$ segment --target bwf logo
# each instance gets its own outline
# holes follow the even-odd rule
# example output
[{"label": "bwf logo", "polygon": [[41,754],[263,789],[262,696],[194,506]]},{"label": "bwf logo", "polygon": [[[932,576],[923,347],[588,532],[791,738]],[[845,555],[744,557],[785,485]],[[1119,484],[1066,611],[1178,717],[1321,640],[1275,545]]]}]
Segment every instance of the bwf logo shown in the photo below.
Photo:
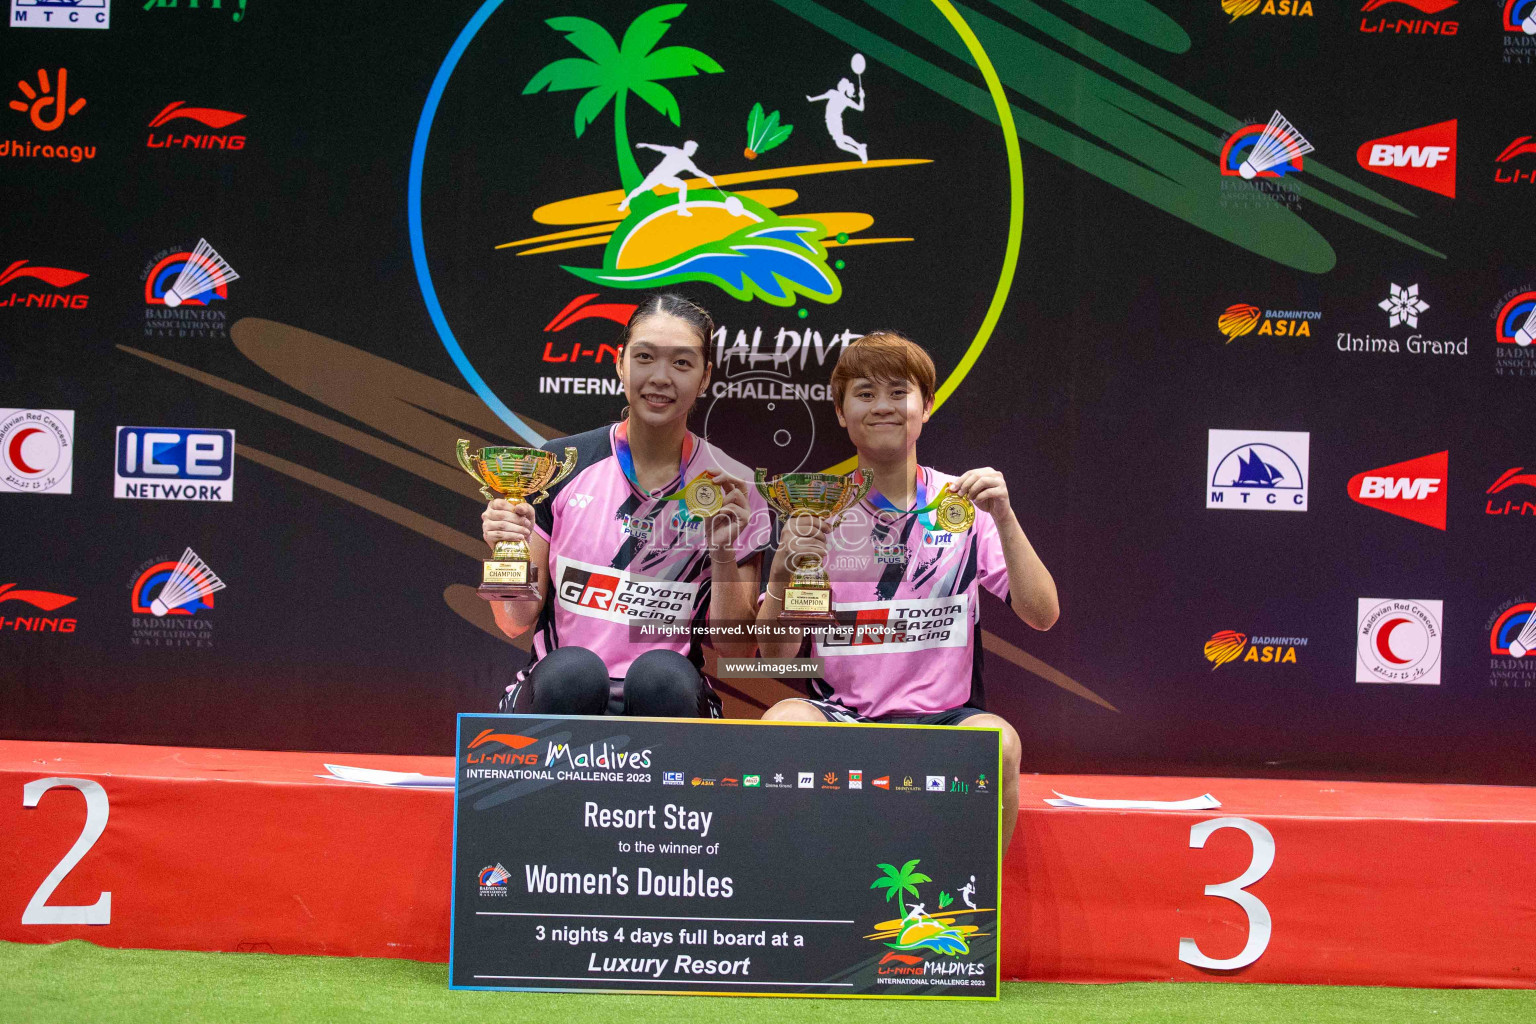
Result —
[{"label": "bwf logo", "polygon": [[1250,431],[1210,429],[1208,433],[1207,494],[1206,508],[1271,511],[1307,511],[1309,482],[1309,432]]},{"label": "bwf logo", "polygon": [[1446,530],[1448,463],[1448,450],[1360,473],[1350,479],[1348,489],[1351,499],[1361,504],[1441,530]]}]

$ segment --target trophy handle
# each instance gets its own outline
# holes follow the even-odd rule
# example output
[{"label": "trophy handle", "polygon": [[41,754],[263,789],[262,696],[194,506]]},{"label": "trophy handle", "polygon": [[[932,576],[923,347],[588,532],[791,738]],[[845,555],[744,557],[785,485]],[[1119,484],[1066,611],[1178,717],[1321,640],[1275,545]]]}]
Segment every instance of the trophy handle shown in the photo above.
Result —
[{"label": "trophy handle", "polygon": [[[480,474],[475,471],[474,464],[469,461],[469,442],[461,438],[453,447],[454,452],[459,458],[459,465],[464,467],[464,471],[477,480],[480,480]],[[481,483],[486,482],[481,479]]]},{"label": "trophy handle", "polygon": [[536,505],[543,501],[548,497],[549,492],[547,488],[540,491],[536,494],[526,495],[523,497],[522,501],[530,505]]},{"label": "trophy handle", "polygon": [[566,446],[564,459],[559,469],[550,480],[546,482],[545,489],[540,498],[547,496],[547,490],[562,480],[572,472],[576,466],[578,453],[576,447]]},{"label": "trophy handle", "polygon": [[762,468],[756,468],[754,478],[754,483],[757,490],[764,499],[772,503],[771,498],[772,490],[767,481],[767,471]]}]

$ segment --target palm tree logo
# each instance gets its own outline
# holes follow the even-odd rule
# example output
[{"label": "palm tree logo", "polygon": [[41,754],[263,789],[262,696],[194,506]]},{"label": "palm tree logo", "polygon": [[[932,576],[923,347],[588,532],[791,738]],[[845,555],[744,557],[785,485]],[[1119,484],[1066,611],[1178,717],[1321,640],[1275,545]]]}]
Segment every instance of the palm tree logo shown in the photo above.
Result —
[{"label": "palm tree logo", "polygon": [[[941,910],[937,917],[928,914],[917,886],[934,881],[928,875],[916,870],[921,859],[908,860],[900,868],[888,863],[876,864],[883,874],[871,884],[870,889],[884,889],[886,903],[895,898],[901,910],[901,918],[877,924],[875,932],[865,937],[899,950],[923,949],[951,956],[968,954],[970,950],[966,938],[979,932],[976,925],[955,925],[955,917],[980,910],[952,911]],[[914,902],[909,906],[905,899],[909,894]]]},{"label": "palm tree logo", "polygon": [[931,878],[925,874],[914,870],[921,860],[915,859],[907,862],[899,869],[889,864],[882,863],[876,865],[883,871],[883,876],[871,884],[870,888],[875,889],[882,888],[886,889],[886,902],[896,899],[901,910],[903,922],[909,915],[904,899],[905,893],[910,893],[914,900],[921,899],[917,884],[932,882]]},{"label": "palm tree logo", "polygon": [[578,139],[608,106],[613,103],[615,144],[621,182],[626,193],[639,185],[643,178],[628,140],[627,101],[631,92],[678,127],[682,118],[676,96],[660,81],[694,76],[701,72],[720,73],[723,69],[714,59],[697,49],[685,46],[656,47],[671,26],[670,22],[685,10],[685,3],[665,4],[643,12],[627,27],[620,44],[599,24],[587,18],[568,16],[547,19],[546,24],[566,36],[567,41],[589,59],[563,58],[540,69],[522,90],[525,96],[547,88],[550,92],[587,90],[576,105],[574,131]]}]

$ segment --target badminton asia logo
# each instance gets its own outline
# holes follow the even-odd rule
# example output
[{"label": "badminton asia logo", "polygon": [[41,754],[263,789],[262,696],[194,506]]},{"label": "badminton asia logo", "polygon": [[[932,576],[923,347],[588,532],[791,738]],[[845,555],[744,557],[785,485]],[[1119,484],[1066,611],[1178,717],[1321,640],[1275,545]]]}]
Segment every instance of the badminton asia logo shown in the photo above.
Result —
[{"label": "badminton asia logo", "polygon": [[74,410],[0,409],[0,491],[35,493],[71,494],[72,489],[72,467]]},{"label": "badminton asia logo", "polygon": [[1356,683],[1439,685],[1441,679],[1443,601],[1433,600],[1360,598],[1358,602]]},{"label": "badminton asia logo", "polygon": [[228,286],[240,276],[204,238],[191,250],[170,249],[157,254],[142,275],[146,307],[144,332],[146,337],[211,338],[227,336],[227,312],[222,306],[229,296]]},{"label": "badminton asia logo", "polygon": [[1265,664],[1297,664],[1297,650],[1307,645],[1309,638],[1262,635],[1250,635],[1234,630],[1222,630],[1213,634],[1204,646],[1204,656],[1212,665],[1212,671],[1224,665],[1238,661]]},{"label": "badminton asia logo", "polygon": [[1288,17],[1312,17],[1314,13],[1311,0],[1220,0],[1221,11],[1231,17],[1232,22],[1248,15]]},{"label": "badminton asia logo", "polygon": [[1253,334],[1281,337],[1311,337],[1311,325],[1322,318],[1319,310],[1271,310],[1245,303],[1234,303],[1226,308],[1217,319],[1217,328],[1227,339],[1227,345],[1237,338]]},{"label": "badminton asia logo", "polygon": [[[198,131],[195,125],[216,130],[226,128],[244,119],[246,115],[220,109],[186,106],[183,101],[178,100],[169,104],[150,120],[146,147],[153,149],[205,150],[244,150],[247,139],[244,134]],[[165,129],[158,137],[153,129]],[[178,123],[190,121],[192,125]]]},{"label": "badminton asia logo", "polygon": [[1457,5],[1458,0],[1366,0],[1361,9],[1359,28],[1361,33],[1383,36],[1390,35],[1421,35],[1454,36],[1459,33],[1460,22],[1450,17],[1437,17]]},{"label": "badminton asia logo", "polygon": [[1448,450],[1385,466],[1354,475],[1348,482],[1348,494],[1357,503],[1444,531],[1446,527],[1448,480]]},{"label": "badminton asia logo", "polygon": [[[12,263],[0,274],[0,308],[73,309],[86,309],[89,303],[89,295],[83,291],[71,290],[73,286],[88,277],[87,273],[54,267],[28,265],[29,261],[23,258]],[[48,290],[39,290],[33,281],[39,281],[48,286]],[[4,293],[9,285],[9,294]]]},{"label": "badminton asia logo", "polygon": [[[8,105],[13,110],[27,115],[33,127],[42,132],[53,132],[63,126],[66,120],[79,114],[86,106],[85,97],[71,97],[68,68],[60,67],[52,75],[45,69],[38,69],[35,85],[24,78],[16,83],[22,98],[12,98]],[[95,159],[97,151],[96,145],[52,143],[42,144],[11,138],[0,138],[0,157],[59,160],[74,163]]]},{"label": "badminton asia logo", "polygon": [[1314,147],[1277,109],[1267,122],[1249,124],[1239,129],[1226,140],[1219,157],[1219,170],[1224,180],[1221,185],[1223,202],[1266,196],[1294,207],[1300,201],[1287,176],[1303,172],[1303,156],[1312,152]]},{"label": "badminton asia logo", "polygon": [[1536,348],[1532,344],[1536,337],[1536,290],[1526,288],[1507,293],[1495,316],[1495,372],[1499,377],[1536,379]]},{"label": "badminton asia logo", "polygon": [[1251,431],[1212,429],[1208,431],[1207,509],[1275,511],[1307,511],[1310,433],[1303,432]]},{"label": "badminton asia logo", "polygon": [[1521,599],[1506,602],[1498,608],[1485,625],[1489,635],[1490,667],[1489,685],[1496,688],[1525,689],[1536,687],[1536,603]]},{"label": "badminton asia logo", "polygon": [[111,0],[10,0],[10,26],[16,28],[110,29]]},{"label": "badminton asia logo", "polygon": [[1452,198],[1456,196],[1457,121],[1453,119],[1368,141],[1357,148],[1357,160],[1361,167],[1374,173]]},{"label": "badminton asia logo", "polygon": [[[23,607],[28,606],[45,613],[57,611],[75,602],[76,597],[45,591],[15,588],[15,583],[0,584],[0,632],[26,632],[75,633],[77,625],[77,618],[38,614]],[[6,602],[18,602],[12,606]]]},{"label": "badminton asia logo", "polygon": [[[459,36],[429,91],[413,148],[408,217],[418,281],[439,337],[472,388],[519,436],[538,437],[537,421],[592,425],[613,418],[622,402],[616,383],[594,371],[618,358],[615,324],[645,291],[685,286],[716,314],[715,374],[707,411],[711,432],[739,438],[739,457],[790,468],[785,446],[816,461],[843,459],[830,402],[800,403],[801,388],[821,387],[857,323],[898,321],[935,346],[940,395],[948,395],[978,362],[1012,284],[1022,224],[1022,166],[1012,134],[1001,140],[981,117],[917,117],[935,98],[901,63],[885,66],[778,4],[663,4],[627,8],[585,0],[538,6],[487,1]],[[968,86],[1000,86],[990,57],[969,33],[952,41],[971,68]],[[437,159],[433,145],[468,132],[480,157],[468,162]],[[507,339],[536,339],[522,355],[545,363],[541,376],[519,371]],[[927,266],[931,288],[913,290],[902,283],[911,265]],[[506,115],[496,133],[482,131],[487,105]],[[789,404],[793,423],[764,423],[763,414]],[[766,39],[795,61],[764,60]],[[532,306],[518,297],[533,294],[556,297],[548,307]],[[737,370],[773,374],[749,381],[727,376]],[[470,284],[488,278],[511,286],[488,290]]]},{"label": "badminton asia logo", "polygon": [[213,646],[212,622],[204,616],[214,608],[214,595],[227,585],[189,546],[178,559],[153,559],[141,565],[130,585],[131,641],[133,646],[175,648],[209,648]]}]

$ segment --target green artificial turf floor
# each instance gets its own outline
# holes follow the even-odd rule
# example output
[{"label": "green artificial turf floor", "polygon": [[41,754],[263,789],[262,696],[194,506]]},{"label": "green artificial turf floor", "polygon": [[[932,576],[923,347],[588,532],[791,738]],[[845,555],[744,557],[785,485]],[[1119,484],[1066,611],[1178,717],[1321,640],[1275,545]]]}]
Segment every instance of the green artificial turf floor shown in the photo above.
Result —
[{"label": "green artificial turf floor", "polygon": [[999,1002],[943,1002],[452,992],[447,987],[447,966],[402,960],[106,949],[79,940],[52,945],[0,943],[0,1021],[74,1024],[201,1021],[242,1024],[272,1021],[300,1024],[375,1024],[483,1021],[624,1024],[706,1021],[744,1024],[810,1021],[885,1024],[998,1021],[1061,1024],[1160,1024],[1164,1022],[1265,1022],[1420,1024],[1530,1024],[1536,1020],[1536,991],[1407,989],[1208,983],[1089,985],[1008,983]]}]

